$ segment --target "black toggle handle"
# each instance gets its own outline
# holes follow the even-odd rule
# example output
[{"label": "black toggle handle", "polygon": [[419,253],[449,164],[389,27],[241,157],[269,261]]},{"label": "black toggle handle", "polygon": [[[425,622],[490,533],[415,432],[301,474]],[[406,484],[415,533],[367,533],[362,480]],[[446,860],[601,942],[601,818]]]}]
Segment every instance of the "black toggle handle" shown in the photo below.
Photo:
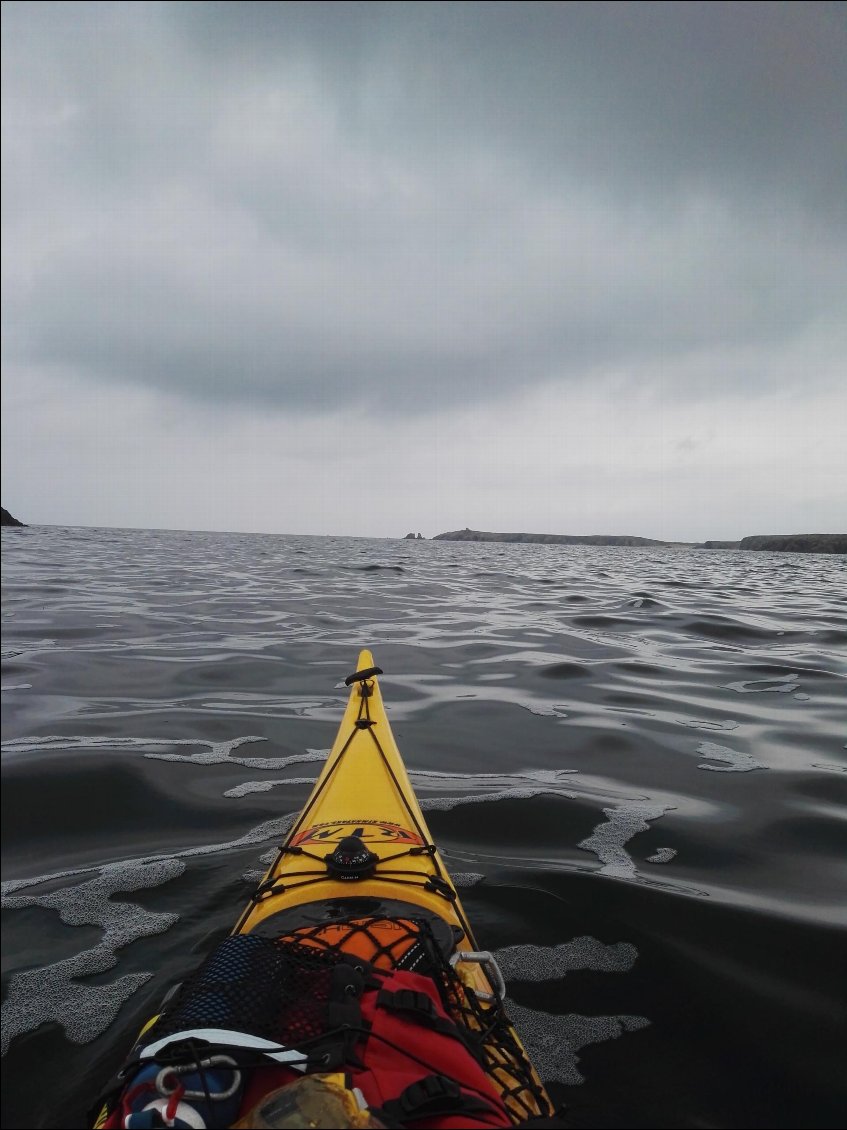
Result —
[{"label": "black toggle handle", "polygon": [[345,680],[345,685],[349,687],[356,682],[363,682],[377,675],[383,674],[383,670],[376,666],[370,668],[358,671],[348,676]]}]

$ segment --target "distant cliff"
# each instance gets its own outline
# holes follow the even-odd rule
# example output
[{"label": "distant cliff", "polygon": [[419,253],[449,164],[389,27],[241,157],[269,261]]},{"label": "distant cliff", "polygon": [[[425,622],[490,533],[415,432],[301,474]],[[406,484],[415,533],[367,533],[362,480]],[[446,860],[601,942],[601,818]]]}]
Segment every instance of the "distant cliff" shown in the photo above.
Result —
[{"label": "distant cliff", "polygon": [[448,532],[436,535],[433,540],[554,544],[579,544],[609,546],[657,546],[677,544],[640,537],[624,535],[565,535],[522,533],[505,533],[478,531],[467,528],[463,530]]},{"label": "distant cliff", "polygon": [[744,550],[765,550],[785,552],[830,553],[847,554],[847,534],[796,534],[794,535],[759,535],[744,537],[740,543],[740,548]]},{"label": "distant cliff", "polygon": [[5,526],[23,527],[25,524],[15,518],[4,508],[0,506],[0,525]]}]

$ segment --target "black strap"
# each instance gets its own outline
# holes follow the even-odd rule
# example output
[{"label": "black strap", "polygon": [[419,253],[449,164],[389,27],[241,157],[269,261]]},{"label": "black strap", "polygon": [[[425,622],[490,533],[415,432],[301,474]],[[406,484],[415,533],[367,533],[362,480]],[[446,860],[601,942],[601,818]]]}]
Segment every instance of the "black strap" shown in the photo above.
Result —
[{"label": "black strap", "polygon": [[490,1115],[496,1113],[495,1108],[482,1100],[464,1093],[455,1081],[445,1076],[433,1074],[424,1077],[406,1087],[399,1097],[388,1101],[378,1108],[373,1108],[371,1112],[375,1117],[394,1125],[403,1126],[427,1118],[460,1114],[483,1114]]},{"label": "black strap", "polygon": [[439,1016],[433,1001],[425,992],[417,992],[413,989],[399,989],[393,992],[389,989],[380,989],[375,1000],[377,1008],[384,1008],[392,1012],[402,1012],[418,1024],[444,1036],[451,1036],[458,1041],[473,1055],[474,1059],[481,1059],[479,1050],[472,1042],[470,1033],[466,1032],[446,1016]]},{"label": "black strap", "polygon": [[365,1026],[361,1013],[361,996],[366,987],[374,983],[369,964],[363,961],[358,967],[342,962],[333,968],[331,975],[325,1015],[327,1033],[310,1048],[307,1061],[310,1070],[335,1071],[347,1063],[359,1067],[364,1066],[355,1053],[355,1046]]}]

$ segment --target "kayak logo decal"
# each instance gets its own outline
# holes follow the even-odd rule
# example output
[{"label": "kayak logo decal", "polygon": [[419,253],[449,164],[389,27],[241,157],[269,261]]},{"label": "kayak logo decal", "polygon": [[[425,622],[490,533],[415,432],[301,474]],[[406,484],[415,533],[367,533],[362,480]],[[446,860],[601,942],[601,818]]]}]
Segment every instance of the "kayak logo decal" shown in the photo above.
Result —
[{"label": "kayak logo decal", "polygon": [[366,843],[393,843],[411,846],[422,846],[424,842],[418,833],[394,823],[375,820],[353,820],[341,822],[327,822],[315,825],[299,833],[292,838],[290,847],[298,847],[307,844],[323,844],[340,842],[344,838],[355,837]]}]

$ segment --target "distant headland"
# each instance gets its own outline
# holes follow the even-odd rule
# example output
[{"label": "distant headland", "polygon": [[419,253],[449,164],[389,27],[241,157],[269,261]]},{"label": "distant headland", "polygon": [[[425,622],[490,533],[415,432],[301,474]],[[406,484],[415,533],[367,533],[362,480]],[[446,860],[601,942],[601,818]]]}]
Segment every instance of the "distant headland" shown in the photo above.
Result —
[{"label": "distant headland", "polygon": [[23,527],[25,524],[12,516],[6,509],[0,506],[0,525],[4,526]]},{"label": "distant headland", "polygon": [[435,535],[434,540],[492,542],[633,547],[667,547],[701,549],[728,549],[820,553],[847,553],[847,534],[754,535],[735,541],[710,540],[701,543],[673,542],[628,535],[570,535],[492,532],[466,529]]},{"label": "distant headland", "polygon": [[523,533],[507,533],[478,531],[467,528],[463,530],[443,533],[435,536],[433,540],[472,541],[477,542],[507,542],[553,544],[575,544],[629,546],[657,546],[675,544],[653,539],[626,535],[566,535]]},{"label": "distant headland", "polygon": [[764,550],[786,552],[832,553],[847,554],[847,534],[798,534],[794,535],[757,535],[745,537],[738,546],[743,550]]}]

